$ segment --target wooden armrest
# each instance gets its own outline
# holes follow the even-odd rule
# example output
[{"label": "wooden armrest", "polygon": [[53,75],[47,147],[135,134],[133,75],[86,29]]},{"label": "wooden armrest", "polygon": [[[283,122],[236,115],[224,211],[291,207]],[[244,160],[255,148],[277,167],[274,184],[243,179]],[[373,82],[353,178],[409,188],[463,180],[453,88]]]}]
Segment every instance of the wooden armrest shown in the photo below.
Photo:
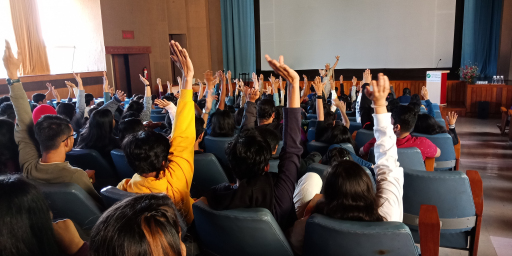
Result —
[{"label": "wooden armrest", "polygon": [[502,107],[500,108],[501,112],[505,112],[506,114],[507,110],[505,107]]},{"label": "wooden armrest", "polygon": [[354,133],[352,134],[352,138],[355,142],[356,135],[358,131],[354,131]]},{"label": "wooden armrest", "polygon": [[425,162],[425,167],[427,171],[434,171],[435,163],[435,158],[426,158],[424,162]]},{"label": "wooden armrest", "polygon": [[323,198],[323,195],[321,194],[316,194],[310,201],[304,212],[304,216],[302,217],[307,217],[311,216],[312,213],[318,201]]},{"label": "wooden armrest", "polygon": [[478,253],[479,240],[482,221],[483,207],[483,185],[482,180],[478,172],[473,170],[469,170],[465,173],[468,177],[471,188],[473,198],[476,212],[475,213],[477,217],[475,233],[471,236],[470,249],[471,255],[476,256]]},{"label": "wooden armrest", "polygon": [[440,231],[441,225],[438,214],[437,207],[434,205],[421,205],[420,209],[419,220],[419,232],[420,238],[421,256],[439,256],[440,235]]}]

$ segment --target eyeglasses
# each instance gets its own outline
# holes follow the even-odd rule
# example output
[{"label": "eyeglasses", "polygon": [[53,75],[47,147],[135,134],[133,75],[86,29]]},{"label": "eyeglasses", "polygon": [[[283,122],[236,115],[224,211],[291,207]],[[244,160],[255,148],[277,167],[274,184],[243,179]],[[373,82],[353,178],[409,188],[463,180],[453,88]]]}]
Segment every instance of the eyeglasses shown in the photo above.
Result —
[{"label": "eyeglasses", "polygon": [[74,137],[78,134],[76,132],[72,132],[74,133],[70,135],[65,138],[62,142],[64,142],[71,137]]}]

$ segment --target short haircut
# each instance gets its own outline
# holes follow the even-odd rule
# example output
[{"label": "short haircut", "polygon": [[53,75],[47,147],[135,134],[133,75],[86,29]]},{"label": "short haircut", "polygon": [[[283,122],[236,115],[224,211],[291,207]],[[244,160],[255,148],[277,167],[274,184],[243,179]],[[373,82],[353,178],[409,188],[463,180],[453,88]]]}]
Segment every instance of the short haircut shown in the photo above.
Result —
[{"label": "short haircut", "polygon": [[137,101],[140,102],[144,100],[144,96],[142,95],[138,95],[133,97],[133,101]]},{"label": "short haircut", "polygon": [[351,155],[349,151],[343,147],[334,147],[329,150],[322,158],[321,162],[322,164],[331,166],[341,161],[346,160],[353,160]]},{"label": "short haircut", "polygon": [[58,148],[64,139],[70,135],[72,130],[70,125],[70,121],[66,118],[56,115],[44,115],[39,119],[34,128],[35,132],[35,136],[40,146],[41,152],[46,152],[54,150]]},{"label": "short haircut", "polygon": [[36,93],[32,95],[32,101],[35,103],[43,102],[46,98],[46,95],[42,93]]},{"label": "short haircut", "polygon": [[404,88],[403,91],[403,95],[407,95],[410,96],[411,94],[411,90],[408,88]]},{"label": "short haircut", "polygon": [[351,134],[349,130],[346,126],[342,125],[335,125],[328,129],[326,134],[318,141],[320,141],[331,144],[349,143],[353,145],[355,144]]},{"label": "short haircut", "polygon": [[0,105],[1,105],[6,102],[11,102],[11,101],[10,97],[6,95],[7,96],[4,96],[0,97]]},{"label": "short haircut", "polygon": [[235,126],[234,119],[231,113],[227,110],[223,110],[217,109],[213,114],[211,118],[212,127],[209,135],[215,137],[233,137],[235,132]]},{"label": "short haircut", "polygon": [[58,115],[65,117],[69,120],[71,121],[75,115],[76,108],[75,107],[72,103],[66,103],[62,102],[64,103],[60,103],[56,110]]},{"label": "short haircut", "polygon": [[[332,127],[333,126],[333,122],[336,120],[336,116],[334,112],[332,111],[327,107],[328,108],[324,108],[325,109],[324,112],[324,123],[328,126]],[[325,104],[324,104],[324,107],[327,105]]]},{"label": "short haircut", "polygon": [[103,106],[105,104],[104,101],[99,101],[94,105],[99,108]]},{"label": "short haircut", "polygon": [[15,121],[16,117],[16,116],[12,102],[4,102],[4,103],[0,105],[0,118],[5,118],[10,120],[13,122]]},{"label": "short haircut", "polygon": [[263,120],[265,120],[270,119],[275,112],[276,110],[274,101],[270,99],[261,99],[257,105],[257,118]]},{"label": "short haircut", "polygon": [[136,171],[137,174],[141,175],[155,172],[159,173],[163,168],[162,163],[166,161],[169,155],[169,151],[171,146],[169,140],[162,134],[152,131],[142,131],[130,135],[123,141],[122,146],[123,151],[131,168]]},{"label": "short haircut", "polygon": [[271,150],[274,151],[278,145],[280,141],[280,137],[278,133],[274,130],[269,128],[263,127],[259,127],[255,130],[257,130],[261,137],[265,138],[269,143],[270,145]]},{"label": "short haircut", "polygon": [[393,99],[389,101],[387,107],[387,111],[390,113],[392,113],[394,109],[400,105],[401,105],[398,99]]},{"label": "short haircut", "polygon": [[[86,106],[94,105],[94,98],[93,94],[89,93],[86,93],[85,96],[85,102]],[[92,100],[92,105],[91,103]]]},{"label": "short haircut", "polygon": [[239,180],[243,180],[252,178],[263,174],[266,166],[267,166],[272,155],[272,151],[267,140],[260,135],[255,129],[243,131],[237,137],[227,145],[226,152],[227,158],[234,175]]},{"label": "short haircut", "polygon": [[196,142],[197,140],[201,134],[205,131],[204,124],[205,123],[204,119],[198,116],[195,116],[195,122],[196,138]]},{"label": "short haircut", "polygon": [[124,113],[126,113],[130,111],[133,111],[140,114],[143,112],[144,108],[144,104],[136,100],[134,100],[130,102],[126,108],[125,107]]},{"label": "short haircut", "polygon": [[402,132],[411,132],[414,128],[417,118],[417,114],[416,110],[412,107],[407,105],[400,105],[395,108],[392,113],[393,125],[400,125],[400,128]]},{"label": "short haircut", "polygon": [[123,142],[126,137],[134,133],[136,133],[144,130],[145,128],[141,120],[136,118],[129,118],[121,121],[118,128],[119,130],[119,139],[121,143]]},{"label": "short haircut", "polygon": [[125,112],[121,117],[121,121],[126,119],[133,118],[140,118],[140,113],[138,113],[134,111],[127,111],[129,112]]}]

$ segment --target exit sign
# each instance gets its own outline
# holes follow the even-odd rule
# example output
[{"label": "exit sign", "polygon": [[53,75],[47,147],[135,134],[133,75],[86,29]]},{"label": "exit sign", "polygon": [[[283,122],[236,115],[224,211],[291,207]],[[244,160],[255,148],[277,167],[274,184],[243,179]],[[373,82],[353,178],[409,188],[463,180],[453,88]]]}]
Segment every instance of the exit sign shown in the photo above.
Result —
[{"label": "exit sign", "polygon": [[134,39],[134,31],[122,31],[122,38],[125,39]]}]

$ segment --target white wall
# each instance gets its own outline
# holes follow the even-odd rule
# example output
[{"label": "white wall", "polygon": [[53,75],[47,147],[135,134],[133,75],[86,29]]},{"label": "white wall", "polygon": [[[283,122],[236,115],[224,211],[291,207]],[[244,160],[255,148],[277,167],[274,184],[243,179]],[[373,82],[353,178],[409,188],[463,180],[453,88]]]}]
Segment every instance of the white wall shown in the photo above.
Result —
[{"label": "white wall", "polygon": [[284,54],[286,64],[297,70],[323,68],[326,62],[334,64],[336,54],[341,56],[338,68],[433,68],[441,60],[439,67],[452,67],[453,41],[456,0],[287,0],[260,0],[261,56],[262,70],[271,70],[264,58],[265,53],[274,58]]}]

